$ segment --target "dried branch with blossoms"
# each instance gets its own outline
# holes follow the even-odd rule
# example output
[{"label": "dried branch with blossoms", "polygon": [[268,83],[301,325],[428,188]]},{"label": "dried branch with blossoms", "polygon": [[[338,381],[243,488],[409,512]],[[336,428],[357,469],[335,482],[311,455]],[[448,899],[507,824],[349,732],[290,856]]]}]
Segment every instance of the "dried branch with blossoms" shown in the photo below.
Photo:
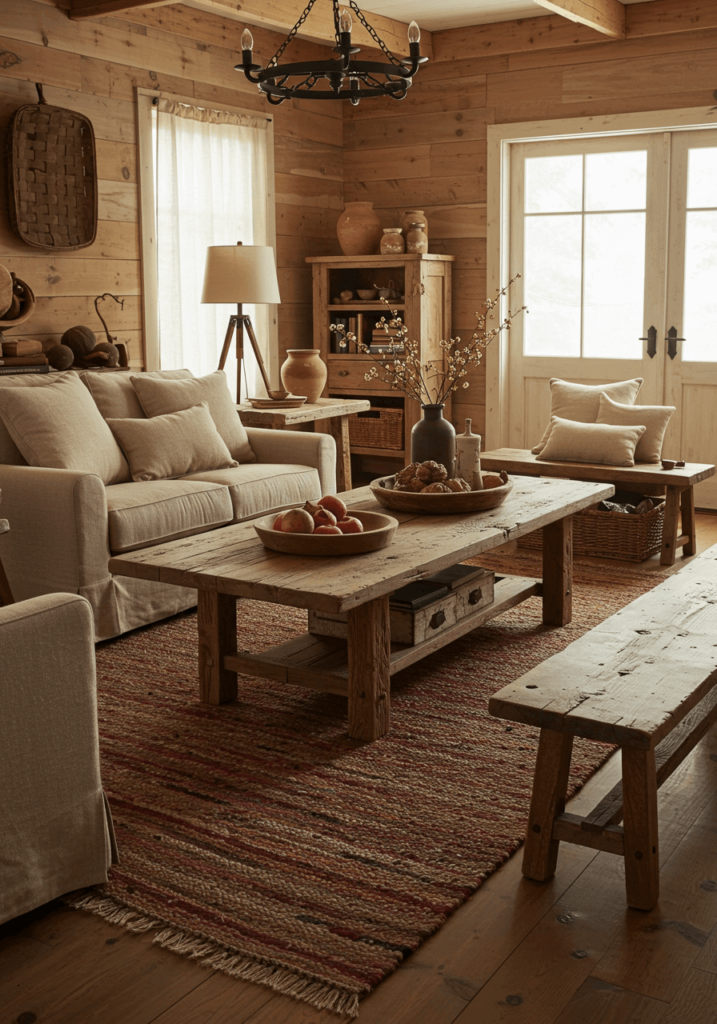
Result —
[{"label": "dried branch with blossoms", "polygon": [[464,380],[471,365],[479,365],[483,351],[491,341],[503,331],[509,331],[513,320],[526,306],[510,311],[498,325],[488,328],[488,322],[494,319],[494,311],[512,283],[522,275],[518,274],[497,292],[496,296],[485,300],[483,311],[475,313],[477,325],[470,340],[464,345],[459,337],[439,342],[444,354],[443,367],[431,362],[421,363],[419,342],[407,339],[408,329],[396,311],[391,309],[387,300],[382,300],[391,313],[391,319],[381,317],[376,326],[384,329],[389,340],[387,344],[389,359],[377,359],[369,347],[340,324],[331,324],[329,329],[339,335],[339,345],[344,349],[349,342],[355,343],[358,351],[372,357],[374,364],[365,375],[366,381],[380,380],[424,405],[442,405],[452,393],[461,388],[469,388],[469,382]]}]

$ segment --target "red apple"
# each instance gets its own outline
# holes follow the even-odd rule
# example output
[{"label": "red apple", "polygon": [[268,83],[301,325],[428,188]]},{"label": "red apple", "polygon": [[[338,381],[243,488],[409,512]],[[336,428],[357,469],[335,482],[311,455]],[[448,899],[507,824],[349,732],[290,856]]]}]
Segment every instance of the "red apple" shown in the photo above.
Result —
[{"label": "red apple", "polygon": [[315,526],[312,516],[308,512],[301,508],[294,508],[288,510],[282,514],[281,527],[282,532],[312,534]]},{"label": "red apple", "polygon": [[364,527],[360,520],[354,517],[347,516],[343,519],[338,521],[337,524],[342,533],[346,534],[363,532]]},{"label": "red apple", "polygon": [[342,531],[335,525],[319,525],[314,529],[313,534],[316,535],[342,535]]},{"label": "red apple", "polygon": [[335,495],[327,495],[322,497],[318,500],[317,504],[330,511],[335,517],[338,522],[346,516],[347,507],[343,501]]},{"label": "red apple", "polygon": [[282,531],[282,523],[285,512],[280,512],[274,521],[272,529],[278,531]]}]

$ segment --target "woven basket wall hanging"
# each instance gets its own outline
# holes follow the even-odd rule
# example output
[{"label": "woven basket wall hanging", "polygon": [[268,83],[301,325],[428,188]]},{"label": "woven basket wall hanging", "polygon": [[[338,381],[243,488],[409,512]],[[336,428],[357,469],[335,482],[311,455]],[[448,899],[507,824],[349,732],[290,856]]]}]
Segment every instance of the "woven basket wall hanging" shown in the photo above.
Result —
[{"label": "woven basket wall hanging", "polygon": [[22,106],[15,111],[10,121],[9,140],[8,207],[10,223],[19,236],[29,245],[53,251],[77,250],[91,245],[95,241],[97,226],[97,175],[94,133],[90,119],[77,112],[45,103],[41,84],[37,84],[39,103]]}]

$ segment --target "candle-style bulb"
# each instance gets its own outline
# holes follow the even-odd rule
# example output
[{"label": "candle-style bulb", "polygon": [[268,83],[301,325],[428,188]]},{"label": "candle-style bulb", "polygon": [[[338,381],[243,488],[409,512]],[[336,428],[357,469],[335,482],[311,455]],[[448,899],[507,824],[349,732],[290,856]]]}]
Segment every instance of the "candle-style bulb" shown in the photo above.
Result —
[{"label": "candle-style bulb", "polygon": [[350,33],[352,28],[352,17],[350,11],[344,8],[341,12],[339,21],[340,27],[340,31],[343,33]]},{"label": "candle-style bulb", "polygon": [[408,37],[409,43],[418,43],[420,40],[420,29],[416,21],[414,20],[409,24],[408,31]]},{"label": "candle-style bulb", "polygon": [[253,50],[253,37],[251,32],[247,29],[245,29],[242,34],[241,39],[241,46],[242,50]]}]

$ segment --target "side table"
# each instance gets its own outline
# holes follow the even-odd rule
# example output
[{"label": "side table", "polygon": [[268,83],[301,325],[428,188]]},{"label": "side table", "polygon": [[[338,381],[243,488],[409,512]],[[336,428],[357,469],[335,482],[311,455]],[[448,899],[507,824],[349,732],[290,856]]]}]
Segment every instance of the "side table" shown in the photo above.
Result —
[{"label": "side table", "polygon": [[[337,455],[337,486],[340,493],[352,489],[348,417],[353,414],[371,409],[371,405],[368,399],[321,398],[315,403],[308,403],[293,409],[271,408],[255,409],[247,401],[236,406],[242,422],[245,426],[275,429],[287,429],[299,424],[310,422],[314,423],[314,430],[331,434],[336,441]],[[318,421],[326,421],[326,427],[317,428]]]}]

